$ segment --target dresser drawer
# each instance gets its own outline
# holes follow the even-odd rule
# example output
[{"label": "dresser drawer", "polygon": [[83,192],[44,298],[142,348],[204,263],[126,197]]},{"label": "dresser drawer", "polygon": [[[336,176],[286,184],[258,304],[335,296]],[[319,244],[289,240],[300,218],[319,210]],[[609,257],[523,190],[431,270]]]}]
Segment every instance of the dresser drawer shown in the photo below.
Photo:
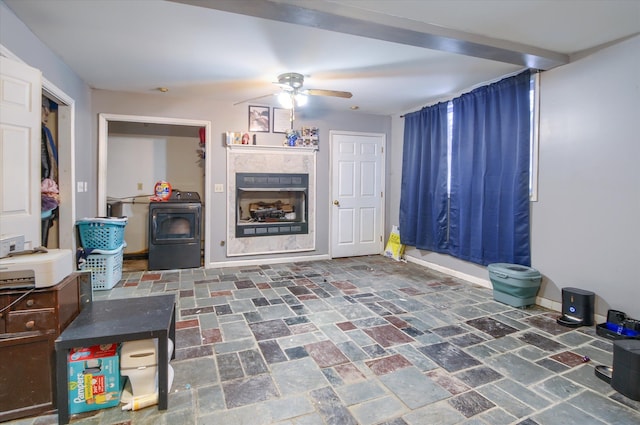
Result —
[{"label": "dresser drawer", "polygon": [[5,322],[5,331],[8,333],[13,333],[29,331],[48,331],[56,329],[56,310],[52,308],[50,309],[44,309],[21,311],[13,311],[6,315]]},{"label": "dresser drawer", "polygon": [[10,299],[10,303],[17,302],[11,306],[11,310],[27,310],[48,308],[52,308],[56,307],[56,293],[52,291],[47,292],[33,292],[16,302],[21,297],[17,295],[11,295]]}]

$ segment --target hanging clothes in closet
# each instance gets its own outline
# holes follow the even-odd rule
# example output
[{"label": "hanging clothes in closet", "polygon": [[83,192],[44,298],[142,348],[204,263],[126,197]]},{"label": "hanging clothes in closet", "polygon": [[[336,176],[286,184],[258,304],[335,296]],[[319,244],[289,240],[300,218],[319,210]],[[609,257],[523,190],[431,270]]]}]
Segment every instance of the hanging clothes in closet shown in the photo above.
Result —
[{"label": "hanging clothes in closet", "polygon": [[59,203],[59,192],[57,183],[58,179],[58,158],[57,147],[51,131],[47,126],[51,110],[57,108],[57,105],[44,97],[42,99],[41,128],[41,211],[42,225],[41,244],[46,247],[48,242],[48,231],[57,216],[57,210]]}]

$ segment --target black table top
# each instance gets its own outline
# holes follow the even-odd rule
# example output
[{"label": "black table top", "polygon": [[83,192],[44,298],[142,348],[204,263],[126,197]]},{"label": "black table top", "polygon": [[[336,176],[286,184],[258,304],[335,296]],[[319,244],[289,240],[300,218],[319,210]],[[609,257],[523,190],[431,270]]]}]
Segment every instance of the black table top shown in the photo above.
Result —
[{"label": "black table top", "polygon": [[159,337],[160,332],[169,330],[174,312],[175,295],[164,295],[96,301],[86,305],[76,318],[62,333],[55,341],[56,349],[65,349],[89,345],[112,343],[113,341],[119,341]]}]

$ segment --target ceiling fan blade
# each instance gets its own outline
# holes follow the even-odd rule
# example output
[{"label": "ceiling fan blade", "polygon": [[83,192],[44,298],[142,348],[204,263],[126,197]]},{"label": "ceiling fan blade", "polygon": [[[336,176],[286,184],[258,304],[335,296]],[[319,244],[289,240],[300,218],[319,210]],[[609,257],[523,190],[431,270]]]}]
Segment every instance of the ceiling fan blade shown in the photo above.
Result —
[{"label": "ceiling fan blade", "polygon": [[248,102],[265,98],[271,96],[275,96],[275,94],[271,93],[273,94],[269,94],[256,97],[247,99],[234,103],[233,106],[236,106],[240,104]]},{"label": "ceiling fan blade", "polygon": [[314,96],[328,96],[344,98],[349,98],[353,97],[351,92],[341,91],[330,90],[314,89],[309,89],[305,91],[307,92],[307,94]]}]

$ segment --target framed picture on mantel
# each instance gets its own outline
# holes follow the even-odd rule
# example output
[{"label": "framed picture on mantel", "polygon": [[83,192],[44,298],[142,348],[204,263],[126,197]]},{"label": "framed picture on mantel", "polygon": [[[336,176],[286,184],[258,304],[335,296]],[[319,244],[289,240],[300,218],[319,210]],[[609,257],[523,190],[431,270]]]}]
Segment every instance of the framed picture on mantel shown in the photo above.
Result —
[{"label": "framed picture on mantel", "polygon": [[292,128],[291,113],[290,109],[279,108],[273,107],[273,125],[272,129],[273,133],[285,133]]},{"label": "framed picture on mantel", "polygon": [[270,108],[261,106],[249,106],[249,132],[270,132]]}]

